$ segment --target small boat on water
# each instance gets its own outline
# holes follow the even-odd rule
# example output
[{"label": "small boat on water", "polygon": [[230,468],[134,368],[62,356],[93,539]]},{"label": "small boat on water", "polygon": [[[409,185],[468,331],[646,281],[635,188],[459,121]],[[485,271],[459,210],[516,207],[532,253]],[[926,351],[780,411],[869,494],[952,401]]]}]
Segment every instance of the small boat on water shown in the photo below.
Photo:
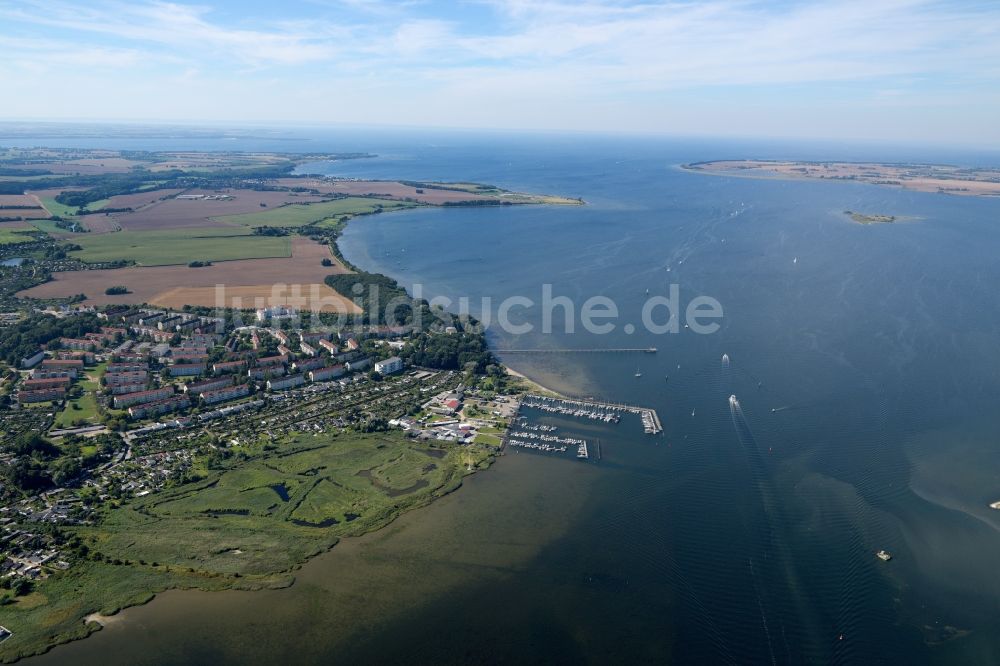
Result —
[{"label": "small boat on water", "polygon": [[885,561],[891,561],[892,557],[891,553],[885,550],[880,550],[875,554],[880,560]]},{"label": "small boat on water", "polygon": [[642,376],[642,374],[639,368],[638,367],[635,373],[635,377],[638,378]]}]

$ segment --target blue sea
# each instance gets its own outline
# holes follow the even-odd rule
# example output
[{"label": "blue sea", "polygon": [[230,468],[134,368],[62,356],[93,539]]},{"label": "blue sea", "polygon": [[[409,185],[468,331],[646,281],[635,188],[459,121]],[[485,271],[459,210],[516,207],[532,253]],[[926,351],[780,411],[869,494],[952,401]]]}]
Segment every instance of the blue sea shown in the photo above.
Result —
[{"label": "blue sea", "polygon": [[[486,182],[513,190],[583,198],[587,205],[422,209],[359,218],[348,226],[340,245],[350,262],[433,296],[468,299],[477,316],[513,295],[541,302],[544,284],[576,305],[600,295],[616,303],[620,316],[612,333],[568,332],[560,314],[551,333],[541,332],[541,308],[519,308],[514,318],[535,328],[521,335],[490,327],[490,342],[508,365],[558,392],[655,407],[665,427],[662,435],[644,435],[636,418],[611,427],[531,412],[531,417],[601,441],[602,460],[589,464],[524,453],[505,456],[450,497],[406,516],[385,532],[341,545],[307,565],[292,589],[254,593],[171,593],[125,615],[130,621],[46,656],[96,662],[113,653],[132,663],[254,661],[299,657],[317,661],[796,663],[999,663],[1000,659],[1000,512],[988,507],[1000,497],[1000,262],[1000,200],[922,193],[854,183],[735,178],[691,173],[679,164],[729,158],[946,162],[971,165],[1000,165],[1000,155],[892,146],[611,136],[300,129],[282,135],[219,140],[79,139],[78,146],[371,151],[376,158],[309,165],[304,170],[343,177]],[[723,315],[714,334],[652,333],[640,324],[643,304],[677,285],[682,305],[702,295],[721,303]],[[648,348],[657,353],[509,353],[505,349]],[[844,210],[896,215],[895,224],[859,225]],[[261,644],[248,639],[262,613],[274,620]],[[875,557],[881,548],[893,553],[889,563]]]}]

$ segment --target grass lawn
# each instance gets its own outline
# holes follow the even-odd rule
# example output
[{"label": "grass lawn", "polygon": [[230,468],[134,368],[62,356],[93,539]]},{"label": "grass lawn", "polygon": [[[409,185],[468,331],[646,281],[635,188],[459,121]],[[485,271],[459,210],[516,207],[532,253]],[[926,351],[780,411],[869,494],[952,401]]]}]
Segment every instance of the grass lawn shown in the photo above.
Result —
[{"label": "grass lawn", "polygon": [[86,425],[96,425],[98,416],[97,405],[93,392],[89,391],[77,399],[68,401],[66,406],[63,411],[56,416],[53,427],[58,429],[74,427],[73,421],[81,419],[87,422]]},{"label": "grass lawn", "polygon": [[107,364],[100,364],[94,368],[86,370],[86,374],[94,378],[82,379],[79,384],[85,393],[79,398],[68,401],[65,408],[56,416],[53,427],[58,429],[73,427],[73,421],[80,419],[87,421],[87,425],[97,425],[99,416],[95,393],[100,387],[99,380]]},{"label": "grass lawn", "polygon": [[125,231],[102,234],[82,234],[73,237],[73,242],[81,246],[82,250],[71,252],[72,256],[87,262],[98,262],[120,260],[130,260],[145,266],[185,264],[195,260],[204,261],[216,261],[276,257],[287,257],[291,255],[290,239],[286,237],[274,237],[256,236],[247,228],[205,228],[201,229],[179,229],[159,231]]},{"label": "grass lawn", "polygon": [[408,202],[362,197],[348,197],[331,201],[308,204],[293,204],[259,212],[220,217],[214,219],[230,224],[252,227],[270,226],[275,227],[299,227],[334,217],[347,216],[370,213],[380,208],[387,211],[396,209],[413,207],[418,204]]}]

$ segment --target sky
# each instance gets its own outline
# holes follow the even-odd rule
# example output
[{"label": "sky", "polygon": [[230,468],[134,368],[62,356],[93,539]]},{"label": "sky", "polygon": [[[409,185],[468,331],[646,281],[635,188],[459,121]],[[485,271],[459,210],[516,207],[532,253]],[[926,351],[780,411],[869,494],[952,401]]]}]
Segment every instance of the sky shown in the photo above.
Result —
[{"label": "sky", "polygon": [[1000,147],[1000,1],[941,2],[922,0],[826,0],[818,2],[735,0],[671,1],[472,0],[464,2],[357,0],[159,2],[146,0],[0,0],[0,120],[103,120],[269,124],[343,123],[348,124],[651,133],[692,136],[860,139]]}]

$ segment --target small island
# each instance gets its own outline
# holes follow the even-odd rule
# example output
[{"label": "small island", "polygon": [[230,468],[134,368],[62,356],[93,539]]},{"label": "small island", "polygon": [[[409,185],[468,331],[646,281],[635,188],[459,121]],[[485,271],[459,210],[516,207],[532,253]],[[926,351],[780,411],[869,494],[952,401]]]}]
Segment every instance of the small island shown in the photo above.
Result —
[{"label": "small island", "polygon": [[849,210],[845,210],[844,214],[848,216],[854,221],[860,224],[866,225],[875,224],[889,224],[894,223],[897,219],[895,215],[875,214],[867,214]]}]

